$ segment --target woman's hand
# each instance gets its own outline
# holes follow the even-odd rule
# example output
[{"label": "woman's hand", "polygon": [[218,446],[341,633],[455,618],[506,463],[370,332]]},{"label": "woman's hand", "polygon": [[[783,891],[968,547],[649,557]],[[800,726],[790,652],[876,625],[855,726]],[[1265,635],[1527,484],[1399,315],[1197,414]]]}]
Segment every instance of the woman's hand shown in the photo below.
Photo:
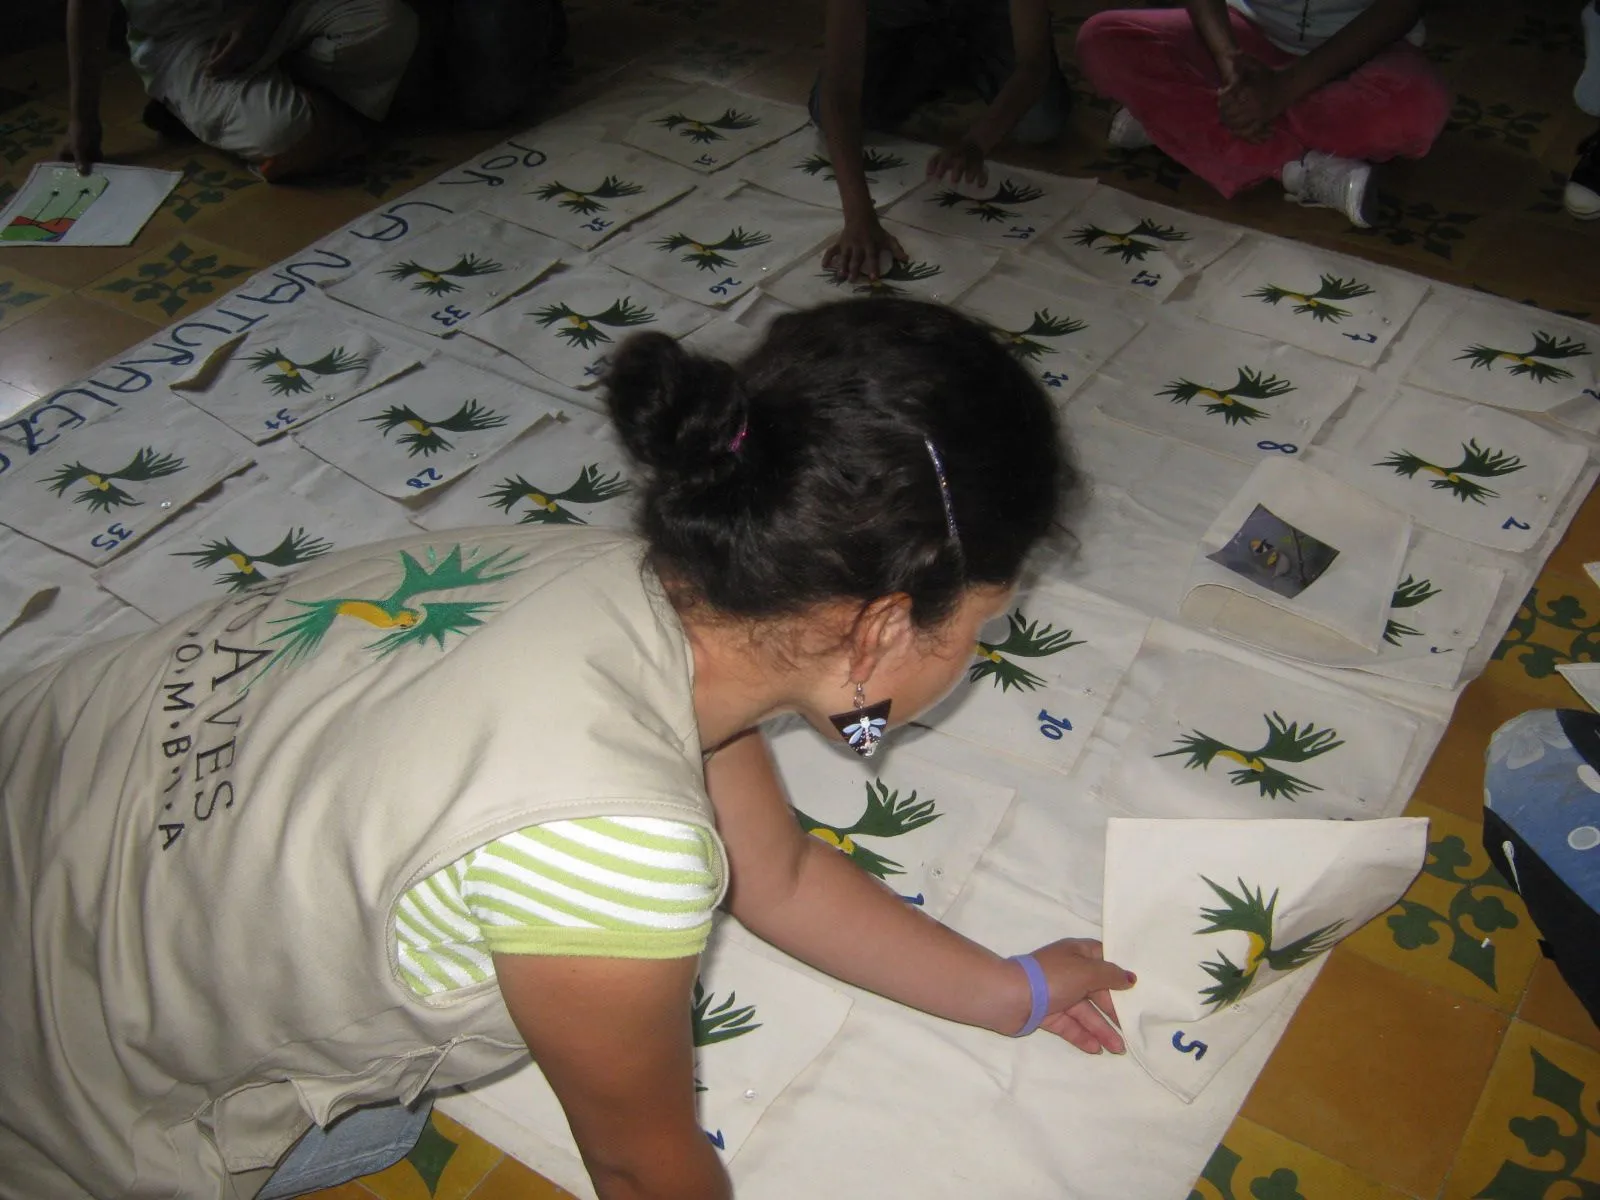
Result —
[{"label": "woman's hand", "polygon": [[67,138],[59,153],[62,159],[75,165],[80,175],[88,175],[94,163],[100,160],[102,153],[102,128],[98,117],[86,118],[75,116],[69,122]]},{"label": "woman's hand", "polygon": [[1136,978],[1122,968],[1104,960],[1100,941],[1091,939],[1064,939],[1033,952],[1050,987],[1049,1011],[1039,1027],[1061,1037],[1088,1054],[1100,1054],[1103,1049],[1119,1055],[1125,1051],[1125,1042],[1113,1023],[1117,1018],[1110,992],[1132,988]]},{"label": "woman's hand", "polygon": [[884,230],[874,214],[869,214],[858,219],[847,218],[844,230],[823,256],[822,266],[842,279],[855,280],[864,278],[876,280],[897,261],[905,261],[906,253],[896,239]]},{"label": "woman's hand", "polygon": [[988,178],[983,149],[968,137],[938,151],[930,158],[925,175],[931,180],[946,179],[954,185],[970,181],[980,187],[987,186]]}]

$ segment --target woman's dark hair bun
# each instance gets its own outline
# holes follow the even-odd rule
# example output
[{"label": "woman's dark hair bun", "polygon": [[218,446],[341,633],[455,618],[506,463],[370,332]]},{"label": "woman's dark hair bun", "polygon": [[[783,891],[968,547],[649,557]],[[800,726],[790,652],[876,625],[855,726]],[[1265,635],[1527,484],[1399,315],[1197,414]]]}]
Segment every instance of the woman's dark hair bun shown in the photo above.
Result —
[{"label": "woman's dark hair bun", "polygon": [[629,338],[612,356],[606,379],[613,423],[630,456],[665,482],[701,476],[732,455],[730,448],[745,418],[746,399],[733,365],[692,353],[668,335],[648,331]]}]

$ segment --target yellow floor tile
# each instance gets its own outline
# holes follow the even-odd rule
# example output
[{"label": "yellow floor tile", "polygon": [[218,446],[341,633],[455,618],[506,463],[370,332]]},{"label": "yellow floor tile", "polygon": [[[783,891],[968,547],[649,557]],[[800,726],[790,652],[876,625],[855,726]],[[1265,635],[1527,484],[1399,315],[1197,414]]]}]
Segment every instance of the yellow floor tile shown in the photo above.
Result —
[{"label": "yellow floor tile", "polygon": [[1600,1193],[1600,1053],[1518,1021],[1509,1031],[1440,1200],[1556,1200],[1563,1197],[1577,1199]]},{"label": "yellow floor tile", "polygon": [[1398,905],[1350,937],[1345,946],[1363,957],[1511,1014],[1518,1007],[1527,982],[1541,956],[1537,932],[1519,895],[1493,868],[1481,842],[1482,822],[1414,804],[1406,812],[1430,819],[1428,864]]},{"label": "yellow floor tile", "polygon": [[1505,635],[1485,673],[1485,678],[1520,690],[1537,699],[1539,706],[1571,707],[1578,698],[1555,668],[1560,663],[1600,661],[1600,588],[1585,574],[1546,569],[1539,577]]},{"label": "yellow floor tile", "polygon": [[304,1195],[298,1200],[374,1200],[374,1194],[357,1183],[348,1183],[338,1187],[321,1190]]},{"label": "yellow floor tile", "polygon": [[26,316],[34,314],[63,292],[62,288],[15,269],[24,254],[51,254],[56,252],[42,247],[23,248],[9,248],[0,259],[0,328],[10,327]]},{"label": "yellow floor tile", "polygon": [[554,1184],[513,1158],[507,1157],[494,1168],[472,1194],[470,1200],[574,1200],[572,1193]]},{"label": "yellow floor tile", "polygon": [[65,110],[34,103],[0,113],[0,176],[18,182],[26,175],[31,164],[42,159],[54,157],[65,138],[69,116]]},{"label": "yellow floor tile", "polygon": [[1600,1053],[1600,1028],[1561,976],[1554,961],[1542,958],[1534,969],[1521,1006],[1517,1012],[1518,1019],[1586,1046]]},{"label": "yellow floor tile", "polygon": [[1364,1177],[1344,1165],[1241,1117],[1235,1121],[1196,1182],[1188,1200],[1410,1200],[1407,1194]]},{"label": "yellow floor tile", "polygon": [[84,377],[97,365],[156,333],[160,326],[76,294],[63,295],[31,317],[0,326],[0,380],[30,393],[44,395]]},{"label": "yellow floor tile", "polygon": [[172,152],[163,167],[182,172],[182,177],[150,223],[168,231],[168,236],[188,230],[201,220],[231,211],[231,207],[239,198],[267,188],[262,181],[233,158],[198,145]]},{"label": "yellow floor tile", "polygon": [[448,1117],[435,1111],[418,1142],[406,1158],[384,1171],[363,1178],[360,1183],[382,1200],[465,1200],[500,1162],[504,1156],[501,1151]]},{"label": "yellow floor tile", "polygon": [[371,209],[374,202],[347,189],[318,190],[290,185],[264,185],[243,191],[225,207],[198,215],[186,232],[273,262],[295,253]]},{"label": "yellow floor tile", "polygon": [[1414,793],[1412,801],[1476,820],[1482,813],[1486,749],[1494,731],[1518,714],[1544,706],[1538,697],[1480,676],[1463,691],[1450,722]]},{"label": "yellow floor tile", "polygon": [[1368,1178],[1416,1196],[1433,1197],[1444,1180],[1488,1074],[1507,1021],[1502,1013],[1337,948],[1245,1103],[1242,1116],[1348,1166]]},{"label": "yellow floor tile", "polygon": [[186,234],[161,245],[124,264],[81,290],[85,294],[134,316],[163,325],[216,300],[244,282],[254,272],[266,264],[264,258]]}]

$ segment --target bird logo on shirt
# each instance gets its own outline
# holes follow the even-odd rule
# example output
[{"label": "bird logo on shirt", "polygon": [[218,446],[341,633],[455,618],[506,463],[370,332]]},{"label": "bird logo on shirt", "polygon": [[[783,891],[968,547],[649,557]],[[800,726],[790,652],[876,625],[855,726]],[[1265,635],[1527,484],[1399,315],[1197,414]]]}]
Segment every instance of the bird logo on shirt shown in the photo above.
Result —
[{"label": "bird logo on shirt", "polygon": [[209,568],[228,561],[234,569],[219,576],[213,582],[219,586],[226,586],[230,592],[244,591],[271,578],[261,571],[262,566],[287,569],[323,555],[334,549],[332,543],[318,537],[308,535],[303,527],[291,529],[276,546],[264,553],[252,554],[244,550],[229,538],[212,539],[197,550],[177,551],[174,556],[193,558],[192,566],[198,569]]},{"label": "bird logo on shirt", "polygon": [[1120,255],[1124,262],[1143,261],[1149,253],[1158,248],[1158,244],[1190,240],[1190,234],[1170,225],[1162,225],[1148,219],[1141,219],[1131,230],[1119,233],[1094,225],[1084,225],[1073,230],[1069,236],[1075,244],[1089,248],[1098,248],[1105,255]]},{"label": "bird logo on shirt", "polygon": [[818,277],[837,287],[850,286],[853,294],[883,297],[905,295],[909,289],[896,285],[922,281],[942,275],[942,267],[938,264],[916,261],[895,261],[889,270],[874,279],[850,280],[831,271],[819,272]]},{"label": "bird logo on shirt", "polygon": [[1024,329],[1014,330],[991,326],[991,333],[1019,360],[1034,361],[1057,348],[1037,339],[1066,337],[1088,328],[1087,322],[1071,318],[1052,315],[1047,308],[1033,312],[1030,324]]},{"label": "bird logo on shirt", "polygon": [[993,643],[978,640],[975,649],[976,661],[969,667],[968,678],[972,684],[987,678],[1003,692],[1015,689],[1036,690],[1044,685],[1044,678],[1014,662],[1012,658],[1041,658],[1053,656],[1083,643],[1083,639],[1073,640],[1072,629],[1055,630],[1052,625],[1027,620],[1019,608],[1007,617],[1007,636],[999,642]]},{"label": "bird logo on shirt", "polygon": [[385,436],[396,427],[405,426],[411,431],[397,438],[398,443],[408,447],[407,456],[411,458],[421,453],[424,457],[453,449],[453,444],[440,431],[459,433],[483,431],[505,425],[508,418],[481,404],[475,399],[469,399],[461,404],[454,413],[443,419],[426,418],[407,405],[393,405],[374,415],[362,418],[364,422],[376,423]]},{"label": "bird logo on shirt", "polygon": [[1304,966],[1333,946],[1344,921],[1335,921],[1281,946],[1275,944],[1275,909],[1279,894],[1276,888],[1269,900],[1261,887],[1251,890],[1241,878],[1237,895],[1202,875],[1201,878],[1223,903],[1217,908],[1201,908],[1202,927],[1194,932],[1198,935],[1241,932],[1247,936],[1248,947],[1243,964],[1235,964],[1225,952],[1218,950],[1215,959],[1200,964],[1213,983],[1199,992],[1213,1013],[1236,1003],[1253,990],[1263,967],[1280,975]]},{"label": "bird logo on shirt", "polygon": [[[1418,606],[1440,593],[1440,589],[1434,586],[1429,579],[1416,580],[1409,574],[1396,588],[1391,599],[1391,611]],[[1392,617],[1388,619],[1382,640],[1392,645],[1400,646],[1404,637],[1419,636],[1421,631]]]},{"label": "bird logo on shirt", "polygon": [[879,778],[866,785],[866,806],[861,816],[849,826],[832,825],[813,818],[796,808],[794,813],[803,831],[843,852],[869,873],[880,879],[905,873],[903,866],[861,844],[857,839],[862,837],[891,838],[904,835],[931,823],[941,817],[934,800],[919,800],[915,790],[903,798]]},{"label": "bird logo on shirt", "polygon": [[599,464],[584,465],[573,484],[558,492],[543,491],[521,476],[508,477],[481,498],[510,515],[519,503],[527,501],[529,507],[518,519],[518,524],[587,524],[584,520],[562,504],[596,504],[606,501],[629,491],[632,485],[621,478],[620,473],[603,476]]},{"label": "bird logo on shirt", "polygon": [[1244,402],[1250,400],[1262,400],[1280,396],[1296,389],[1291,381],[1246,368],[1238,368],[1235,382],[1224,390],[1182,379],[1169,383],[1156,394],[1170,399],[1173,403],[1187,405],[1197,397],[1205,397],[1204,412],[1213,415],[1220,415],[1227,425],[1249,424],[1268,416],[1269,411]]},{"label": "bird logo on shirt", "polygon": [[[872,149],[864,149],[861,156],[862,170],[869,178],[875,174],[908,166],[907,160],[889,152]],[[828,181],[836,181],[831,161],[825,154],[815,153],[795,164],[797,169],[809,175],[819,176]]]},{"label": "bird logo on shirt", "polygon": [[991,196],[985,197],[972,197],[954,188],[946,188],[935,195],[934,200],[940,207],[951,208],[966,204],[965,212],[986,223],[1016,219],[1022,215],[1007,206],[1025,204],[1040,198],[1045,194],[1042,188],[1005,179]]},{"label": "bird logo on shirt", "polygon": [[246,360],[251,370],[259,372],[271,367],[272,371],[262,377],[274,395],[299,394],[311,391],[315,385],[306,375],[325,376],[362,370],[370,366],[370,358],[346,353],[342,348],[335,348],[316,360],[302,363],[294,360],[276,346],[253,353]]},{"label": "bird logo on shirt", "polygon": [[133,492],[121,487],[117,483],[142,483],[169,476],[185,469],[185,459],[174,455],[159,453],[152,448],[142,448],[125,466],[113,471],[99,471],[79,461],[64,465],[44,481],[57,496],[63,496],[68,489],[79,483],[88,485],[71,498],[74,502],[84,504],[93,512],[105,512],[119,508],[140,506],[143,502],[136,499]]},{"label": "bird logo on shirt", "polygon": [[603,201],[641,194],[645,188],[641,185],[625,181],[615,175],[607,175],[595,188],[584,190],[573,188],[559,181],[554,181],[536,190],[535,195],[542,201],[557,200],[560,206],[579,215],[587,216],[609,209]]},{"label": "bird logo on shirt", "polygon": [[1572,378],[1572,372],[1555,364],[1555,360],[1586,356],[1590,353],[1586,344],[1569,337],[1558,338],[1543,331],[1535,331],[1534,344],[1530,349],[1517,351],[1504,350],[1477,343],[1466,348],[1456,359],[1469,361],[1471,369],[1492,370],[1497,362],[1504,361],[1510,364],[1509,375],[1526,375],[1538,383]]},{"label": "bird logo on shirt", "polygon": [[681,257],[681,261],[695,265],[700,270],[715,270],[734,265],[735,259],[729,254],[766,244],[772,240],[770,235],[760,231],[748,232],[737,226],[718,242],[702,242],[684,233],[675,233],[658,239],[652,244],[668,253],[687,248],[689,252]]},{"label": "bird logo on shirt", "polygon": [[1284,300],[1295,301],[1291,311],[1300,315],[1309,315],[1317,321],[1338,323],[1351,314],[1350,310],[1331,302],[1353,299],[1373,294],[1374,289],[1354,278],[1346,279],[1330,274],[1320,276],[1319,288],[1313,292],[1299,292],[1273,284],[1265,285],[1246,296],[1277,307]]},{"label": "bird logo on shirt", "polygon": [[436,296],[448,295],[463,290],[463,286],[454,279],[476,277],[503,271],[503,265],[491,259],[474,254],[462,254],[453,265],[438,269],[429,268],[413,260],[405,260],[383,270],[382,274],[397,282],[413,278],[412,289]]},{"label": "bird logo on shirt", "polygon": [[477,559],[477,549],[465,554],[458,543],[441,560],[431,548],[425,554],[428,566],[406,551],[398,552],[402,578],[393,591],[381,596],[345,596],[313,601],[289,600],[300,612],[270,622],[281,629],[267,637],[268,644],[281,643],[261,671],[263,675],[280,662],[291,668],[316,653],[330,632],[344,619],[383,633],[363,648],[382,658],[406,646],[433,643],[442,650],[451,634],[463,636],[485,623],[484,616],[501,605],[498,601],[437,600],[440,593],[489,585],[514,576],[523,557],[505,549]]},{"label": "bird logo on shirt", "polygon": [[703,121],[692,118],[682,112],[675,112],[654,120],[655,124],[673,131],[697,144],[709,144],[726,138],[726,132],[749,129],[760,123],[759,119],[751,114],[740,112],[730,107],[714,119]]},{"label": "bird logo on shirt", "polygon": [[588,350],[599,344],[609,343],[613,340],[603,327],[620,328],[633,327],[655,321],[656,315],[643,306],[633,303],[629,297],[623,297],[599,313],[581,313],[564,303],[552,303],[530,313],[541,327],[549,328],[560,323],[554,334],[576,348]]},{"label": "bird logo on shirt", "polygon": [[1452,466],[1436,464],[1406,450],[1394,452],[1374,465],[1391,469],[1403,477],[1412,478],[1420,473],[1433,476],[1430,488],[1452,492],[1463,504],[1470,500],[1481,505],[1489,498],[1498,498],[1498,492],[1480,483],[1476,479],[1502,477],[1525,468],[1519,456],[1480,446],[1475,438],[1462,445],[1460,461]]},{"label": "bird logo on shirt", "polygon": [[1207,771],[1214,760],[1221,758],[1240,764],[1228,776],[1236,787],[1257,786],[1261,797],[1274,799],[1286,797],[1292,800],[1299,795],[1321,790],[1320,786],[1291,774],[1272,764],[1279,763],[1299,764],[1321,756],[1345,744],[1334,729],[1285,722],[1277,712],[1262,716],[1268,727],[1268,737],[1260,747],[1248,750],[1237,748],[1196,729],[1177,740],[1177,748],[1154,757],[1188,756],[1183,768]]}]

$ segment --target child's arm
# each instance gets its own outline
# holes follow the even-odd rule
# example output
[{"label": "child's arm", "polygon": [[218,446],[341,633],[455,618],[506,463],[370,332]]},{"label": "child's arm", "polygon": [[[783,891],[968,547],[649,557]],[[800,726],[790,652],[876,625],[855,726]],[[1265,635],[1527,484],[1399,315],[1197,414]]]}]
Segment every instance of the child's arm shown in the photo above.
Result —
[{"label": "child's arm", "polygon": [[861,161],[863,148],[861,103],[866,41],[866,14],[864,0],[828,0],[825,15],[825,45],[818,100],[820,116],[841,201],[845,228],[824,256],[823,266],[846,278],[877,277],[896,259],[905,259],[904,251],[879,223]]},{"label": "child's arm", "polygon": [[982,162],[1010,133],[1017,123],[1044,96],[1054,62],[1048,0],[1010,0],[1009,6],[1016,64],[1009,79],[960,141],[943,149],[930,160],[927,174],[932,178],[947,177],[953,182],[971,179],[983,185],[988,179]]},{"label": "child's arm", "polygon": [[1194,28],[1216,63],[1225,89],[1234,86],[1238,81],[1237,61],[1241,54],[1233,34],[1226,0],[1187,0],[1187,5]]},{"label": "child's arm", "polygon": [[[730,862],[729,905],[734,915],[759,937],[830,975],[936,1016],[1009,1034],[1023,1027],[1031,1004],[1024,970],[926,916],[832,847],[802,832],[778,780],[763,736],[754,733],[723,748],[707,766],[707,781]],[[1051,988],[1050,1015],[1043,1025],[1089,1053],[1123,1050],[1122,1039],[1089,1002],[1114,1015],[1108,990],[1129,987],[1131,980],[1122,969],[1100,960],[1098,942],[1064,940],[1035,952]]]},{"label": "child's arm", "polygon": [[69,0],[67,8],[67,47],[70,88],[70,115],[67,141],[60,155],[75,164],[79,172],[86,175],[101,153],[100,90],[105,48],[109,33],[111,0]]}]

